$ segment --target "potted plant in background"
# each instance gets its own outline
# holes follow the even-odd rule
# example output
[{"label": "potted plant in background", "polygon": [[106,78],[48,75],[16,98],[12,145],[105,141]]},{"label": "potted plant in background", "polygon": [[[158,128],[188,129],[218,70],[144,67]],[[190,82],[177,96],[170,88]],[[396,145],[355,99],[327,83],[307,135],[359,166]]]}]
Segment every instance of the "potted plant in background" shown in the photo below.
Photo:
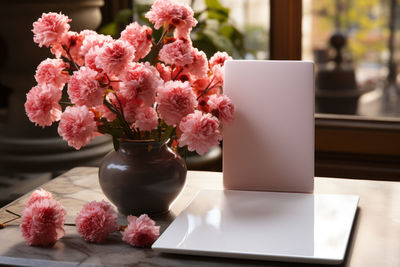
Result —
[{"label": "potted plant in background", "polygon": [[[172,0],[157,0],[146,15],[156,29],[162,28],[162,36],[157,40],[153,40],[151,27],[140,25],[136,22],[129,24],[118,39],[87,30],[78,33],[70,31],[69,18],[63,14],[51,13],[44,14],[33,25],[34,41],[41,46],[49,47],[56,58],[44,60],[37,68],[35,77],[38,84],[28,92],[25,107],[29,119],[36,124],[45,127],[59,121],[58,132],[70,146],[79,149],[91,141],[98,134],[108,134],[112,136],[115,150],[106,156],[99,170],[99,181],[105,195],[125,214],[156,214],[168,211],[170,204],[183,188],[186,175],[186,166],[176,150],[188,150],[203,154],[222,140],[222,125],[233,120],[234,107],[230,99],[222,93],[224,61],[231,58],[225,53],[217,52],[209,61],[204,53],[193,47],[190,37],[190,32],[197,22],[190,7]],[[67,94],[63,97],[62,93],[64,86]]]}]

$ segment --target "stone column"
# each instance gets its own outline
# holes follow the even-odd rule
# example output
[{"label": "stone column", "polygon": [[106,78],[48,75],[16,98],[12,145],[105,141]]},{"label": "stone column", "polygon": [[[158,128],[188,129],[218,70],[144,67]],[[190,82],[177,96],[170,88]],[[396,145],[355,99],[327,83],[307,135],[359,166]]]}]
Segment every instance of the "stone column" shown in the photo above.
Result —
[{"label": "stone column", "polygon": [[45,47],[40,48],[33,42],[32,23],[38,19],[44,12],[61,12],[72,19],[71,30],[78,32],[84,29],[96,29],[101,21],[100,7],[104,4],[102,0],[1,0],[0,4],[0,38],[5,47],[5,57],[0,58],[0,82],[13,90],[8,100],[9,107],[4,119],[0,126],[0,172],[54,172],[68,169],[78,165],[90,165],[97,164],[106,153],[113,148],[108,137],[99,137],[86,147],[78,151],[70,147],[57,135],[56,126],[43,128],[34,126],[25,115],[24,105],[26,98],[26,93],[35,85],[34,74],[37,66],[40,62],[48,57],[53,57]]}]

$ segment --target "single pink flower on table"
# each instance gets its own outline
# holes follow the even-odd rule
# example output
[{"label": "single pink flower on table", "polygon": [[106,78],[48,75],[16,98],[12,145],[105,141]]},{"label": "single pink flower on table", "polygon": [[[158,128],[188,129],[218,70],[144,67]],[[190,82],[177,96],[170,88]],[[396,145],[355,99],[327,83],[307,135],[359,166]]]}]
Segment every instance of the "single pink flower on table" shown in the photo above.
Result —
[{"label": "single pink flower on table", "polygon": [[222,135],[219,129],[219,123],[217,119],[210,114],[203,114],[199,111],[197,109],[194,113],[190,114],[183,118],[179,125],[179,128],[182,132],[182,134],[178,141],[179,141],[179,146],[183,147],[183,146],[187,145],[189,151],[195,151],[201,155],[205,154],[213,146],[218,145],[220,140],[222,139]]},{"label": "single pink flower on table", "polygon": [[149,12],[147,12],[145,16],[154,24],[155,29],[161,28],[164,24],[164,23],[175,26],[179,37],[187,38],[192,28],[197,25],[197,21],[194,17],[194,13],[192,9],[185,3],[180,3],[176,1],[170,0],[156,0],[152,6]]},{"label": "single pink flower on table", "polygon": [[45,84],[41,84],[34,87],[27,93],[27,99],[25,103],[25,111],[31,122],[35,122],[35,125],[40,125],[41,127],[50,126],[54,122],[59,120],[62,112],[61,107],[58,102],[61,100],[62,94],[60,89],[50,85]]},{"label": "single pink flower on table", "polygon": [[102,202],[93,201],[83,206],[81,210],[78,214],[75,221],[77,229],[80,235],[88,242],[102,243],[107,239],[108,235],[118,230],[117,215],[116,211],[110,204],[103,200]]},{"label": "single pink flower on table", "polygon": [[209,99],[208,104],[210,108],[212,114],[216,116],[222,123],[229,123],[233,121],[234,119],[234,106],[230,98],[224,95],[211,95]]},{"label": "single pink flower on table", "polygon": [[183,66],[193,64],[192,46],[188,40],[184,39],[176,39],[176,40],[170,43],[165,44],[162,48],[159,53],[159,56],[160,60],[170,65]]},{"label": "single pink flower on table", "polygon": [[133,63],[129,64],[124,73],[120,77],[122,81],[119,91],[128,101],[134,99],[138,99],[148,106],[152,106],[154,103],[157,89],[162,87],[163,83],[161,79],[157,70],[147,62],[145,64],[141,63]]},{"label": "single pink flower on table", "polygon": [[135,51],[134,56],[135,54],[134,61],[137,61],[143,58],[150,52],[152,45],[152,29],[147,26],[140,26],[137,22],[133,22],[127,26],[125,30],[121,32],[121,36],[120,39],[128,42],[134,47]]},{"label": "single pink flower on table", "polygon": [[63,206],[57,201],[53,199],[44,198],[34,202],[30,205],[25,207],[22,215],[20,227],[24,238],[27,245],[51,246],[59,239],[64,236],[65,232],[63,226],[65,220],[66,212]]},{"label": "single pink flower on table", "polygon": [[71,146],[78,150],[83,146],[90,142],[94,138],[95,134],[94,134],[97,129],[96,123],[94,119],[94,114],[85,106],[68,106],[65,110],[61,117],[60,122],[58,128],[58,132],[61,137]]},{"label": "single pink flower on table", "polygon": [[69,78],[68,72],[66,71],[69,67],[69,64],[60,59],[52,59],[48,58],[41,62],[38,66],[36,72],[35,78],[38,84],[49,84],[57,88],[62,89],[67,82],[68,82]]},{"label": "single pink flower on table", "polygon": [[134,126],[140,130],[143,131],[150,131],[154,129],[157,129],[158,123],[158,117],[157,113],[154,109],[154,108],[146,106],[142,106],[137,109],[136,113]]},{"label": "single pink flower on table", "polygon": [[52,45],[56,44],[60,42],[64,34],[70,29],[70,25],[68,24],[71,20],[66,16],[60,13],[59,14],[52,12],[48,13],[43,13],[41,17],[37,21],[33,23],[33,27],[32,31],[34,34],[34,42],[40,45],[40,47],[44,46],[48,47]]},{"label": "single pink flower on table", "polygon": [[148,247],[152,245],[159,235],[159,231],[160,227],[155,225],[155,222],[150,218],[149,218],[147,214],[144,214],[139,217],[134,216],[130,215],[127,217],[129,224],[122,233],[122,240],[126,242],[135,247]]},{"label": "single pink flower on table", "polygon": [[68,86],[68,94],[70,98],[71,102],[77,105],[81,105],[94,106],[102,104],[103,101],[102,96],[105,92],[105,88],[101,86],[100,82],[98,81],[99,73],[89,68],[85,67],[81,67],[79,70],[74,72],[69,81]]},{"label": "single pink flower on table", "polygon": [[36,190],[33,192],[32,193],[29,198],[25,205],[25,207],[29,207],[30,206],[34,203],[40,200],[45,199],[52,199],[52,195],[51,193],[47,191],[42,188],[38,189],[40,190]]},{"label": "single pink flower on table", "polygon": [[109,74],[119,75],[124,72],[127,67],[129,63],[133,61],[135,49],[130,43],[121,40],[117,40],[106,44],[100,48],[99,54],[96,58],[95,61],[97,68],[102,69]]},{"label": "single pink flower on table", "polygon": [[164,87],[159,90],[157,98],[158,105],[157,109],[159,113],[161,118],[169,125],[177,125],[181,120],[184,117],[188,114],[192,113],[197,105],[196,96],[195,96],[189,83],[187,82],[174,81],[170,81],[165,83]]},{"label": "single pink flower on table", "polygon": [[195,76],[198,78],[202,78],[207,76],[208,70],[208,61],[206,55],[203,51],[199,51],[196,47],[192,49],[193,62],[187,66],[185,68],[186,71]]}]

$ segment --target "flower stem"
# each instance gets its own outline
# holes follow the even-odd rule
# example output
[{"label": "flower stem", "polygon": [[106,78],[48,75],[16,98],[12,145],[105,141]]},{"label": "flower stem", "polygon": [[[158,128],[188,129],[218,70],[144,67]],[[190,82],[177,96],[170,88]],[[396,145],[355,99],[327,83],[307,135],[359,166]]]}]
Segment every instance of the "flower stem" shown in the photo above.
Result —
[{"label": "flower stem", "polygon": [[182,67],[176,75],[172,80],[176,80],[178,77],[182,72],[184,68]]},{"label": "flower stem", "polygon": [[103,102],[106,107],[112,112],[116,115],[120,122],[123,130],[127,136],[129,138],[133,139],[135,138],[135,134],[134,133],[130,127],[123,114],[123,110],[122,105],[119,99],[116,95],[115,92],[114,94],[116,97],[120,107],[121,112],[119,112],[118,108],[114,107],[114,105],[108,101],[107,101],[105,97]]},{"label": "flower stem", "polygon": [[208,93],[208,91],[212,88],[214,87],[210,85],[213,83],[213,82],[215,78],[214,76],[213,78],[204,90],[197,98],[197,100],[198,100],[203,96]]},{"label": "flower stem", "polygon": [[77,71],[78,69],[79,71],[79,67],[78,66],[74,61],[69,51],[69,47],[68,50],[63,44],[62,47],[65,51],[68,57],[68,60],[73,64]]},{"label": "flower stem", "polygon": [[163,40],[166,35],[167,35],[170,30],[170,27],[168,26],[166,27],[165,27],[161,36],[158,42],[156,43],[154,52],[152,61],[152,65],[154,65],[156,63],[158,56],[158,54],[163,44]]}]

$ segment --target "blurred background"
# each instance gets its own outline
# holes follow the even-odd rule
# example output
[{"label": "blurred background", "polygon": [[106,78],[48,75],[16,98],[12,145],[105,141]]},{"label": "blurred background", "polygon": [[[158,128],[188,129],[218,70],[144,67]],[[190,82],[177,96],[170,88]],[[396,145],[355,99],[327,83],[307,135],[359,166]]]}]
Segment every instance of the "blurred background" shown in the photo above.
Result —
[{"label": "blurred background", "polygon": [[[389,180],[400,180],[400,90],[398,77],[400,13],[398,0],[188,0],[184,2],[192,6],[199,22],[191,35],[194,46],[205,51],[209,58],[217,51],[226,51],[236,59],[311,60],[315,62],[315,145],[315,176]],[[35,83],[33,77],[37,65],[49,55],[47,49],[37,47],[32,40],[31,25],[44,12],[61,12],[72,18],[71,30],[78,31],[89,28],[118,38],[121,30],[132,21],[148,24],[144,16],[152,4],[152,0],[11,0],[0,1],[0,202],[1,206],[57,175],[75,166],[97,166],[105,154],[113,148],[108,137],[97,137],[90,145],[79,151],[69,148],[58,136],[54,127],[43,129],[30,123],[24,113],[25,95]],[[192,155],[188,157],[188,169],[218,171],[222,170],[221,147],[216,147],[202,157]]]}]

